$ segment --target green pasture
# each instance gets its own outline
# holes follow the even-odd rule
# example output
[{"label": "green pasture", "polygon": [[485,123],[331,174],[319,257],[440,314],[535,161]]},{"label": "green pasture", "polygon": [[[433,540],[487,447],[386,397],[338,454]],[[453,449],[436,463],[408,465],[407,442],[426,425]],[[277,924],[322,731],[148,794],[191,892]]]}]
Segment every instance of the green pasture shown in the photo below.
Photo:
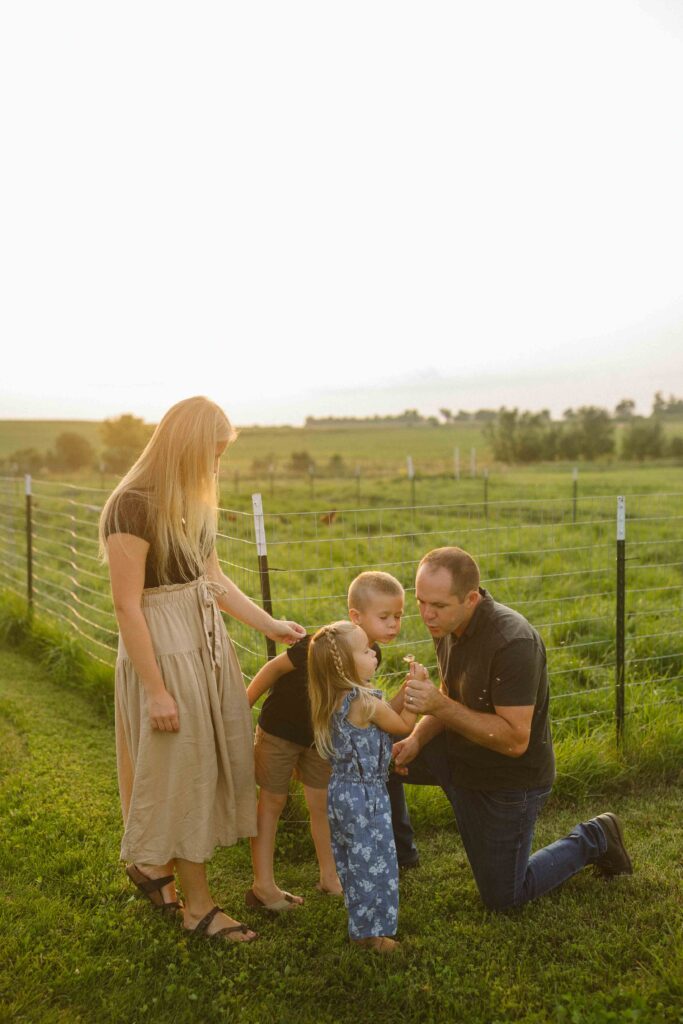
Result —
[{"label": "green pasture", "polygon": [[[683,805],[679,766],[615,780],[593,775],[589,794],[555,797],[541,815],[536,840],[540,846],[569,831],[576,822],[610,807],[621,815],[636,873],[607,884],[586,870],[558,890],[514,913],[496,916],[483,910],[445,799],[437,791],[411,803],[422,865],[401,879],[399,934],[404,951],[384,961],[348,947],[343,904],[315,892],[315,863],[300,795],[295,791],[279,833],[276,859],[281,884],[305,897],[305,906],[282,920],[246,911],[243,898],[251,877],[247,843],[217,852],[209,868],[212,888],[224,907],[259,930],[259,940],[248,946],[209,945],[187,939],[180,925],[161,920],[132,890],[117,859],[121,825],[117,794],[111,709],[70,686],[54,682],[40,666],[15,652],[0,651],[0,924],[3,936],[0,963],[0,1021],[15,1024],[178,1024],[275,1021],[279,1024],[393,1024],[397,1021],[466,1024],[679,1024],[683,1019],[683,907],[680,900]],[[578,771],[568,746],[559,745],[562,770]]]},{"label": "green pasture", "polygon": [[[530,472],[506,478],[508,498],[491,497],[485,506],[478,496],[453,502],[453,481],[436,477],[429,480],[433,503],[411,507],[405,501],[406,481],[395,478],[360,506],[326,503],[311,507],[302,491],[291,488],[284,500],[264,498],[273,613],[297,621],[310,630],[345,615],[348,582],[363,569],[378,568],[392,572],[406,588],[406,610],[400,639],[384,651],[382,681],[390,693],[403,678],[403,655],[414,654],[434,670],[433,647],[417,613],[412,590],[416,564],[426,549],[454,542],[473,552],[479,560],[484,583],[498,599],[522,611],[540,631],[548,649],[555,737],[605,742],[614,738],[616,635],[616,493],[627,495],[626,639],[625,644],[626,735],[640,745],[664,723],[680,719],[683,696],[683,489],[680,469],[615,467],[610,475],[595,469],[580,476],[576,504],[571,491],[571,476],[537,471],[537,491],[529,491]],[[35,480],[33,499],[33,576],[35,615],[41,621],[50,621],[87,652],[93,665],[111,675],[117,639],[106,571],[98,559],[97,520],[107,489]],[[256,602],[262,601],[250,495],[233,494],[222,475],[218,552],[225,571]],[[23,481],[2,481],[0,508],[0,585],[20,597],[25,594],[26,568]],[[227,621],[246,678],[250,679],[267,657],[264,638],[235,621]],[[481,487],[481,481],[465,481],[462,486]]]},{"label": "green pasture", "polygon": [[[478,556],[486,587],[538,625],[548,648],[558,775],[554,798],[538,826],[539,845],[569,830],[576,821],[612,807],[624,817],[637,874],[606,885],[587,872],[519,914],[496,917],[483,911],[442,794],[420,790],[409,794],[424,865],[401,881],[401,933],[406,948],[398,961],[376,962],[346,946],[344,908],[314,891],[314,861],[301,798],[294,784],[277,851],[283,885],[306,896],[305,910],[285,920],[254,920],[262,939],[246,949],[201,946],[160,920],[132,894],[116,858],[120,833],[112,734],[112,671],[116,632],[105,568],[98,561],[96,527],[99,510],[114,480],[35,480],[33,500],[34,616],[27,620],[24,481],[0,480],[0,644],[15,650],[0,654],[0,919],[5,937],[0,965],[0,1022],[93,1022],[295,1021],[299,1024],[352,1020],[548,1024],[681,1023],[683,916],[680,905],[683,735],[683,469],[673,466],[628,467],[618,463],[581,469],[575,505],[570,466],[490,473],[486,505],[482,479],[417,476],[415,509],[406,475],[361,479],[361,502],[353,480],[283,481],[261,480],[274,611],[312,627],[344,615],[347,584],[364,567],[391,570],[406,586],[406,613],[400,639],[384,651],[381,682],[390,692],[402,677],[404,653],[434,661],[411,591],[416,561],[427,548],[457,542]],[[218,551],[225,570],[254,600],[261,600],[249,485],[235,480],[231,454],[222,467]],[[621,749],[614,740],[616,494],[627,494],[626,728]],[[210,869],[218,898],[239,917],[250,876],[247,845],[218,852]],[[251,676],[267,656],[262,637],[228,619],[245,676]]]}]

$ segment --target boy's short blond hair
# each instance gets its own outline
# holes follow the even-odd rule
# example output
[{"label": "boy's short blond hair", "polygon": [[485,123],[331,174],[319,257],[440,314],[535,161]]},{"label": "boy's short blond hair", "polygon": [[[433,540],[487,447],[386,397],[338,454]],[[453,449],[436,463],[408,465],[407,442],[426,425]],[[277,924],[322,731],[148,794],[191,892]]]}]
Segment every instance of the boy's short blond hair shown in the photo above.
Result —
[{"label": "boy's short blond hair", "polygon": [[365,571],[358,575],[350,584],[348,592],[348,608],[364,612],[369,599],[373,595],[380,595],[404,598],[404,589],[400,582],[391,574],[381,571]]}]

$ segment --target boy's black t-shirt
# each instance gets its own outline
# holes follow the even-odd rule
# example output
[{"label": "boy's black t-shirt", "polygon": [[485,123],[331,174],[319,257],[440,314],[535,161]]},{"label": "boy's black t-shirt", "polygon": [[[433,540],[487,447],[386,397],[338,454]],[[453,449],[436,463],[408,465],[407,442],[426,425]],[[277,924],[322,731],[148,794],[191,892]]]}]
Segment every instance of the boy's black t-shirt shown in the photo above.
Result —
[{"label": "boy's black t-shirt", "polygon": [[[118,500],[116,511],[112,509],[104,528],[105,538],[114,533],[124,533],[139,537],[151,544],[146,557],[144,589],[153,588],[165,584],[176,584],[196,580],[203,572],[203,568],[185,566],[185,573],[179,560],[171,553],[167,571],[168,579],[162,581],[159,576],[152,529],[153,509],[150,502],[140,493],[124,492]],[[206,558],[212,552],[207,549]]]},{"label": "boy's black t-shirt", "polygon": [[[258,722],[263,731],[275,736],[306,747],[312,746],[314,742],[308,693],[307,657],[311,636],[307,635],[289,648],[286,653],[295,669],[283,675],[276,681],[262,707]],[[382,657],[379,645],[375,643],[371,646],[377,655],[378,667]]]}]

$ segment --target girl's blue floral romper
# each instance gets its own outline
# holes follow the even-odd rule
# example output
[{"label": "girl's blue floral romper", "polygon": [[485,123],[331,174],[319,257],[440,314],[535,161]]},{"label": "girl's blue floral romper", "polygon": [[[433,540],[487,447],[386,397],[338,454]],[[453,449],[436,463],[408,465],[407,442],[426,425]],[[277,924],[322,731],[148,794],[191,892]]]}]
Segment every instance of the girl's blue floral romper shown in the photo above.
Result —
[{"label": "girl's blue floral romper", "polygon": [[[371,723],[365,728],[354,727],[347,719],[351,701],[356,698],[359,691],[355,688],[346,695],[331,720],[331,733],[334,750],[331,778],[328,789],[328,808],[333,852],[349,916],[349,933],[351,937],[392,936],[396,933],[398,916],[398,868],[392,826],[390,803],[386,784],[393,740],[389,735]],[[378,697],[383,698],[382,690],[371,690]]]}]

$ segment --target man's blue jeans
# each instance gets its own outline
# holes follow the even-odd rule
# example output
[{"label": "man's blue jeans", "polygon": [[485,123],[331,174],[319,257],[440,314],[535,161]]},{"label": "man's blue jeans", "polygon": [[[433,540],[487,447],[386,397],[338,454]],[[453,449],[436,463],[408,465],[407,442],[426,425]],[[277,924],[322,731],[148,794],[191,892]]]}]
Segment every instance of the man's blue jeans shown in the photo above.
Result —
[{"label": "man's blue jeans", "polygon": [[408,765],[408,776],[390,775],[388,786],[392,808],[392,818],[399,865],[414,862],[418,857],[402,784],[440,785],[452,805],[460,835],[483,902],[490,910],[500,910],[521,905],[558,886],[606,851],[606,839],[600,824],[594,820],[576,825],[571,834],[530,855],[536,819],[552,787],[528,790],[503,790],[489,791],[465,789],[455,785],[447,756],[445,734],[441,734],[426,745],[415,760]]}]

